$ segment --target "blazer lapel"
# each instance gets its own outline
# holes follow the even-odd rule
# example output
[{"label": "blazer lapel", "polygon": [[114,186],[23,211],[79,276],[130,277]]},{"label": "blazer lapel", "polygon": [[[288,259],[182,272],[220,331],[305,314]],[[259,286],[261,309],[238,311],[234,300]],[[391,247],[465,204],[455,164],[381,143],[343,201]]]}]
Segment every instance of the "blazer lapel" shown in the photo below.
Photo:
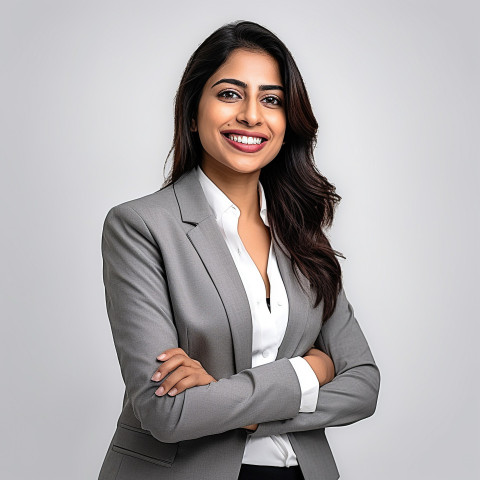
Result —
[{"label": "blazer lapel", "polygon": [[[250,306],[242,280],[212,212],[193,168],[180,177],[173,185],[183,222],[190,223],[195,226],[187,232],[187,236],[197,252],[216,287],[225,309],[229,321],[234,349],[236,373],[252,367],[252,327]],[[301,290],[292,272],[289,259],[274,242],[274,247],[278,266],[286,289],[289,302],[289,313],[286,331],[278,351],[277,358],[290,358],[294,355],[306,326],[308,315],[308,298]]]},{"label": "blazer lapel", "polygon": [[[284,336],[278,350],[276,360],[284,357],[291,358],[298,354],[303,354],[303,352],[297,352],[297,348],[301,340],[307,324],[310,309],[309,298],[301,289],[292,269],[289,256],[284,253],[279,246],[280,241],[273,244],[279,270],[287,293],[289,306],[288,322]],[[309,291],[307,279],[300,273],[300,277],[305,289]]]}]

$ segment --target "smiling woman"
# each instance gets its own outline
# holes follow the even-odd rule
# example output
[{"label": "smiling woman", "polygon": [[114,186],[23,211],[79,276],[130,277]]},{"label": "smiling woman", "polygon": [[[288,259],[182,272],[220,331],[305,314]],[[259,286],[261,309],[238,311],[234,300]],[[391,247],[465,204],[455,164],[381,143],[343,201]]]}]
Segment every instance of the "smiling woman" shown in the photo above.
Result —
[{"label": "smiling woman", "polygon": [[[286,119],[283,104],[283,86],[278,64],[274,58],[263,52],[238,49],[231,53],[226,61],[207,81],[203,89],[198,108],[197,118],[192,120],[192,130],[198,132],[204,151],[202,169],[207,172],[211,163],[220,162],[226,167],[238,172],[247,173],[261,169],[276,157],[282,146],[286,128]],[[257,155],[245,155],[247,153]]]},{"label": "smiling woman", "polygon": [[337,480],[339,474],[325,435],[325,428],[354,423],[375,413],[381,375],[343,288],[340,265],[324,231],[331,225],[338,196],[333,185],[317,170],[313,157],[317,126],[302,78],[290,51],[273,33],[256,23],[244,21],[226,25],[213,32],[197,49],[188,62],[176,96],[172,170],[160,190],[112,207],[105,218],[102,239],[103,273],[107,311],[126,390],[122,410],[98,480],[214,480],[280,479],[301,480]]}]

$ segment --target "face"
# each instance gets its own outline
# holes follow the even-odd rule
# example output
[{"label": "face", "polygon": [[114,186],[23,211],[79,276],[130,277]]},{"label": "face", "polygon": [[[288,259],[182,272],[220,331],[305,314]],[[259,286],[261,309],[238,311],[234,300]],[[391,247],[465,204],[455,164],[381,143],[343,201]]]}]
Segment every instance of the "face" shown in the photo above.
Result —
[{"label": "face", "polygon": [[278,65],[275,59],[268,54],[238,49],[231,53],[227,60],[209,79],[204,86],[198,107],[197,120],[192,122],[193,129],[198,131],[203,150],[203,162],[219,162],[216,168],[224,166],[241,173],[249,173],[259,170],[275,158],[282,146],[286,128],[286,121],[283,86]]}]

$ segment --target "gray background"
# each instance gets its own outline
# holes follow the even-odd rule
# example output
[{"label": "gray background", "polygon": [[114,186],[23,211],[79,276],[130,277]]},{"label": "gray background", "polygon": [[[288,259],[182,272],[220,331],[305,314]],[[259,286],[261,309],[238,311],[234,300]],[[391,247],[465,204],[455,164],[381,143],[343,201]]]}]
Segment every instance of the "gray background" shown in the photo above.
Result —
[{"label": "gray background", "polygon": [[479,474],[478,303],[479,83],[479,2],[414,0],[214,2],[98,1],[10,1],[1,3],[1,181],[1,398],[3,411],[0,477],[6,479],[84,480],[96,478],[121,409],[123,386],[104,303],[100,247],[102,222],[110,206],[158,190],[163,180],[163,166],[173,133],[173,98],[186,61],[200,42],[216,28],[235,19],[255,20],[278,34],[292,51],[306,83],[320,127],[316,159],[320,169],[335,185],[343,198],[330,234],[334,247],[348,257],[342,262],[346,291],[380,368],[383,380],[376,415],[351,426],[326,429],[343,480],[474,479]]}]

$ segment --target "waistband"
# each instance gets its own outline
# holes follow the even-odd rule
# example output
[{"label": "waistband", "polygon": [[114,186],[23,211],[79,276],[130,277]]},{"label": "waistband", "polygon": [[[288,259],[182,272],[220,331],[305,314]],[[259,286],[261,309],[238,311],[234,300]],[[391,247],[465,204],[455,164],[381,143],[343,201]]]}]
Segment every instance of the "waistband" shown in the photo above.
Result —
[{"label": "waistband", "polygon": [[242,463],[238,480],[304,480],[300,467],[297,465],[289,467],[282,467],[262,465],[243,464]]}]

